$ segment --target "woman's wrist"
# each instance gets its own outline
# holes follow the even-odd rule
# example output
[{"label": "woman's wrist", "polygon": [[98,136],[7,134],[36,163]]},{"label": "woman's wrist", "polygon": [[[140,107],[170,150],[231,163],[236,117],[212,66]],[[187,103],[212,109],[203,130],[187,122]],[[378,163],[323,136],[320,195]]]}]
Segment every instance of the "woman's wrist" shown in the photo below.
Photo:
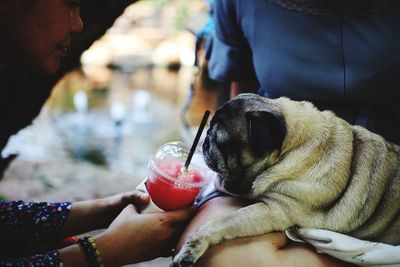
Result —
[{"label": "woman's wrist", "polygon": [[86,262],[88,267],[104,267],[103,259],[101,254],[99,250],[96,245],[95,239],[91,236],[90,235],[86,235],[83,237],[78,239],[78,244],[81,250],[82,255],[84,255]]},{"label": "woman's wrist", "polygon": [[95,240],[96,246],[99,251],[101,255],[104,266],[110,267],[117,266],[121,266],[127,263],[124,259],[122,253],[117,253],[121,251],[120,250],[119,245],[114,242],[115,238],[115,235],[114,237],[106,231],[95,237]]},{"label": "woman's wrist", "polygon": [[64,267],[74,266],[76,267],[83,266],[81,267],[86,267],[86,261],[84,257],[82,254],[78,244],[76,244],[61,249],[59,250],[60,254],[60,258],[62,262]]},{"label": "woman's wrist", "polygon": [[116,207],[118,206],[107,198],[103,198],[105,199],[101,199],[93,200],[92,206],[96,209],[93,212],[91,219],[94,220],[95,229],[103,229],[107,228],[119,213],[122,209],[122,207]]},{"label": "woman's wrist", "polygon": [[105,245],[109,243],[107,238],[99,240],[96,238],[87,235],[79,239],[80,240],[76,244],[63,248],[59,250],[60,254],[60,258],[63,263],[63,266],[67,267],[71,266],[78,267],[82,266],[83,267],[95,267],[93,266],[100,267],[106,266],[108,267],[117,266],[121,266],[119,259],[119,257],[115,257],[113,247],[112,245]]},{"label": "woman's wrist", "polygon": [[111,223],[115,216],[113,213],[112,207],[108,201],[101,199],[96,200],[90,200],[77,202],[73,203],[70,213],[64,226],[62,230],[63,231],[62,235],[67,236],[79,234],[91,231],[93,230],[107,228],[110,223]]}]

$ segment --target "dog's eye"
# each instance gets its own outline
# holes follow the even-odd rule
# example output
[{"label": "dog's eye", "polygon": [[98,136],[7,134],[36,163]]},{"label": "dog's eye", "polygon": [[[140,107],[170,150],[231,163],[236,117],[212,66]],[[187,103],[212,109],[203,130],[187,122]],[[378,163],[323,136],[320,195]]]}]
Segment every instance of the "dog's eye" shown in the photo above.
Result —
[{"label": "dog's eye", "polygon": [[232,150],[236,148],[237,148],[237,146],[236,144],[232,142],[232,139],[231,141],[219,142],[217,144],[219,151],[220,149],[221,154],[227,156],[225,155],[231,154]]}]

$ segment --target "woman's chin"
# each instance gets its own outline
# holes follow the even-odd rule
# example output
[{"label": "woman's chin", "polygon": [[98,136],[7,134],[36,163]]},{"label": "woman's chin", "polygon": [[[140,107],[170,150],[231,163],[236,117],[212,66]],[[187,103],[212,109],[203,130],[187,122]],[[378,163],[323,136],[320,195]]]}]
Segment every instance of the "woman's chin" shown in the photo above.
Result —
[{"label": "woman's chin", "polygon": [[51,60],[53,61],[49,61],[45,62],[37,67],[34,71],[45,75],[50,75],[56,73],[59,68],[60,64],[60,60]]}]

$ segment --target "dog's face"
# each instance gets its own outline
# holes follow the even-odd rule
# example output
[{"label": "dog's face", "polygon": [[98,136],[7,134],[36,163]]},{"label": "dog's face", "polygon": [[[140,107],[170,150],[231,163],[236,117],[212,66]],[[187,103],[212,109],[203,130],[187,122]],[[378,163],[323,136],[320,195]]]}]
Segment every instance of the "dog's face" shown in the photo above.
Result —
[{"label": "dog's face", "polygon": [[220,185],[227,191],[234,194],[245,196],[251,192],[253,182],[255,178],[267,168],[266,160],[270,154],[281,149],[283,141],[286,135],[286,130],[284,118],[280,114],[279,107],[269,99],[253,94],[242,94],[228,102],[218,109],[212,119],[203,146],[203,154],[206,164],[213,170],[220,174]]}]

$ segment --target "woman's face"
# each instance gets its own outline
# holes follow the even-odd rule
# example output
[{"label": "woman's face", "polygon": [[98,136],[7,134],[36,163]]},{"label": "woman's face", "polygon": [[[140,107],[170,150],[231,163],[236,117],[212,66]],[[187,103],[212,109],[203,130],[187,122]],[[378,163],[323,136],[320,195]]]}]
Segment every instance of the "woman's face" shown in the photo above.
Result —
[{"label": "woman's face", "polygon": [[54,73],[58,69],[61,59],[66,56],[71,44],[71,33],[83,31],[83,24],[80,15],[79,0],[33,0],[33,4],[28,8],[22,7],[21,1],[27,0],[0,0],[0,33],[4,38],[0,45],[1,49],[0,54],[0,59],[19,66],[25,69],[32,70],[48,74]]}]

